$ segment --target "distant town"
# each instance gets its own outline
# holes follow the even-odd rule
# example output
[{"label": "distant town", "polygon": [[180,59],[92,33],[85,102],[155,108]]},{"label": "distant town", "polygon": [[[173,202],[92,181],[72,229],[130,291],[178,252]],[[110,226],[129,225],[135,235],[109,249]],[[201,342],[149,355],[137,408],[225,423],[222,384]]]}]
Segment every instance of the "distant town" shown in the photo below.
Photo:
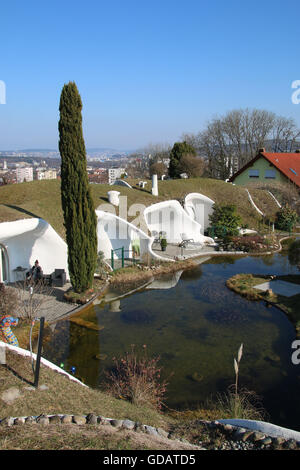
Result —
[{"label": "distant town", "polygon": [[[29,150],[0,151],[0,185],[14,184],[38,180],[60,179],[60,173],[61,161],[59,152],[51,149],[27,149]],[[146,176],[149,168],[149,156],[142,152],[132,152],[120,151],[112,149],[101,148],[99,149],[87,149],[87,169],[90,182],[96,184],[113,184],[115,180],[123,177],[127,177],[129,172],[132,177]]]}]

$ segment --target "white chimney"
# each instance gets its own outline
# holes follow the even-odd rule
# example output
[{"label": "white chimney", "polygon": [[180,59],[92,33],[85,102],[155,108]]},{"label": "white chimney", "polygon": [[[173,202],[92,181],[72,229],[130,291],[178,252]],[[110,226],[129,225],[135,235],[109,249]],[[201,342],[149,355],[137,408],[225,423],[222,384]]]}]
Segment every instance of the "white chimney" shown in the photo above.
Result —
[{"label": "white chimney", "polygon": [[107,192],[109,203],[113,204],[115,206],[119,206],[119,198],[120,192],[116,191],[110,191],[108,192]]},{"label": "white chimney", "polygon": [[158,196],[158,181],[157,174],[153,175],[152,176],[152,195],[157,196]]}]

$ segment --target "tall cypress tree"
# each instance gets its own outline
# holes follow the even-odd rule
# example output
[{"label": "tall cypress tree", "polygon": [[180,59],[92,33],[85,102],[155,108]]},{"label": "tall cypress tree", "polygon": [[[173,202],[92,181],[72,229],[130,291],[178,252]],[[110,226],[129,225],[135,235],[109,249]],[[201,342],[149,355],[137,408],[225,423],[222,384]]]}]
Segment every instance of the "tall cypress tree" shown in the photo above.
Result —
[{"label": "tall cypress tree", "polygon": [[60,113],[59,128],[59,149],[61,157],[61,197],[68,250],[68,264],[71,284],[76,292],[82,292],[91,287],[96,266],[97,252],[97,220],[93,202],[91,196],[88,182],[86,153],[82,127],[82,101],[75,82],[70,82],[62,88],[59,109]]}]

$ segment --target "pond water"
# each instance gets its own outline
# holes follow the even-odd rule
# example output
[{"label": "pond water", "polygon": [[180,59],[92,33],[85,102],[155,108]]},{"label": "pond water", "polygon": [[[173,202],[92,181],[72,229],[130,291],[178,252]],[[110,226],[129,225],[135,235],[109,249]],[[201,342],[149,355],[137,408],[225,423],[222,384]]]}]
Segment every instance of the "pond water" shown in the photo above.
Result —
[{"label": "pond water", "polygon": [[76,376],[92,387],[100,386],[104,379],[104,371],[111,366],[113,357],[123,355],[133,343],[138,346],[146,345],[149,356],[159,356],[164,378],[170,377],[166,402],[170,408],[182,409],[198,407],[218,392],[224,392],[234,381],[233,360],[242,342],[244,346],[244,352],[240,366],[240,386],[254,391],[263,398],[263,405],[269,415],[268,421],[300,431],[300,365],[293,365],[291,359],[291,345],[295,337],[295,329],[284,313],[274,307],[267,307],[264,302],[248,301],[226,288],[225,281],[236,273],[273,274],[286,274],[297,273],[297,269],[289,264],[288,258],[283,253],[265,257],[212,258],[193,269],[162,278],[133,294],[119,298],[119,292],[109,292],[105,300],[84,309],[80,315],[57,323],[53,336],[45,347],[44,356],[59,365],[63,361],[66,370],[76,366]]}]

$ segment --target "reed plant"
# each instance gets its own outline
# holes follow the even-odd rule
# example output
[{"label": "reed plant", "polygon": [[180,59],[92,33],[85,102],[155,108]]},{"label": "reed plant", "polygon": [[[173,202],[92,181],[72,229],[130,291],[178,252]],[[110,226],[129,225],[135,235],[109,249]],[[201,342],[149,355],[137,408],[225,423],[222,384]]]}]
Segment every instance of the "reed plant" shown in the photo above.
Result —
[{"label": "reed plant", "polygon": [[235,382],[230,386],[225,394],[218,394],[217,399],[217,407],[220,411],[221,415],[227,418],[238,419],[244,419],[259,420],[263,419],[265,415],[265,411],[262,406],[260,397],[253,391],[250,391],[244,388],[239,387],[240,364],[243,354],[243,344],[241,344],[238,351],[237,360],[235,357],[233,363],[234,361]]},{"label": "reed plant", "polygon": [[113,360],[114,365],[111,370],[106,373],[108,390],[116,397],[127,400],[136,405],[150,405],[156,409],[160,410],[163,405],[163,399],[166,393],[167,381],[161,381],[161,369],[158,364],[160,357],[150,358],[148,357],[146,345],[143,345],[141,352],[136,350],[135,345],[131,345],[131,351],[125,353],[123,357],[118,358],[114,357]]}]

